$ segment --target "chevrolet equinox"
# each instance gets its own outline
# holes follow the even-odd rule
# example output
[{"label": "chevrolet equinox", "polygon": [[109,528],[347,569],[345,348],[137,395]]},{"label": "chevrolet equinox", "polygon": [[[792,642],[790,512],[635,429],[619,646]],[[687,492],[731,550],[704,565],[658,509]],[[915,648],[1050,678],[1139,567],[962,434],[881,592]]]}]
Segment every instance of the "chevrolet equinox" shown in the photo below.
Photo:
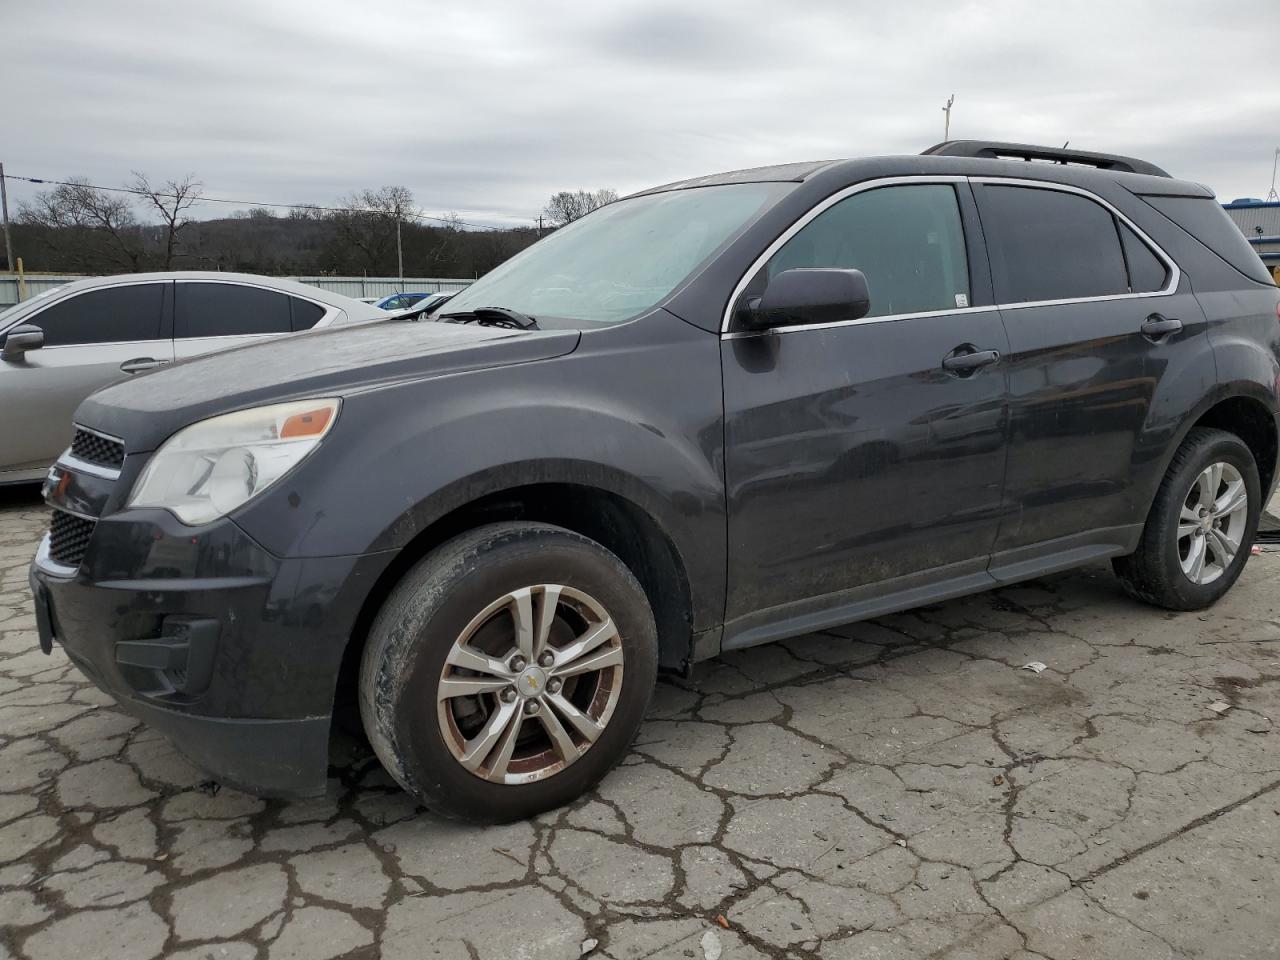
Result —
[{"label": "chevrolet equinox", "polygon": [[43,650],[58,642],[82,671],[219,780],[269,796],[323,790],[334,704],[357,703],[366,733],[389,774],[431,808],[474,820],[511,820],[565,803],[595,783],[623,756],[644,717],[659,669],[681,670],[718,654],[1108,559],[1132,596],[1173,611],[1205,608],[1239,577],[1276,475],[1280,291],[1209,190],[1131,157],[961,140],[912,156],[784,165],[688,180],[635,194],[564,227],[482,278],[431,315],[308,332],[187,362],[102,389],[77,408],[74,439],[45,480],[53,518],[30,571]]}]

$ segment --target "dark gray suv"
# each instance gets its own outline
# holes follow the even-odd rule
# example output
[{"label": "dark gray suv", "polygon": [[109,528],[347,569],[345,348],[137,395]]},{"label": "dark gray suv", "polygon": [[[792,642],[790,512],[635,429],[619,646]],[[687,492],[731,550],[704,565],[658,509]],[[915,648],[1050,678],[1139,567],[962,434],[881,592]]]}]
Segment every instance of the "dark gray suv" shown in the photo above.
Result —
[{"label": "dark gray suv", "polygon": [[96,393],[78,409],[76,442],[45,483],[54,520],[31,569],[42,646],[58,642],[88,675],[219,779],[266,795],[321,790],[334,705],[357,700],[370,741],[392,776],[433,808],[482,821],[517,818],[566,802],[597,781],[624,753],[644,715],[657,673],[737,649],[1110,558],[1131,594],[1172,610],[1202,609],[1224,594],[1240,574],[1276,473],[1280,290],[1207,190],[1136,159],[1008,144],[946,142],[919,156],[794,164],[701,178],[643,192],[593,212],[492,271],[433,315],[309,333],[184,363]]}]

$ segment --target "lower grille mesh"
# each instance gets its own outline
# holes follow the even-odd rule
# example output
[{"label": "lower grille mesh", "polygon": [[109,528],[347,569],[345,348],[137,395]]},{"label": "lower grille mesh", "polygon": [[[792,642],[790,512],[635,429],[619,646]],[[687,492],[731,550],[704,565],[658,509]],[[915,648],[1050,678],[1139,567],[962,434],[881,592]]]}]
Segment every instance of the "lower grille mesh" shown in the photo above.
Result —
[{"label": "lower grille mesh", "polygon": [[58,564],[69,567],[79,567],[89,541],[95,527],[95,521],[86,519],[55,509],[53,513],[50,529],[50,557]]}]

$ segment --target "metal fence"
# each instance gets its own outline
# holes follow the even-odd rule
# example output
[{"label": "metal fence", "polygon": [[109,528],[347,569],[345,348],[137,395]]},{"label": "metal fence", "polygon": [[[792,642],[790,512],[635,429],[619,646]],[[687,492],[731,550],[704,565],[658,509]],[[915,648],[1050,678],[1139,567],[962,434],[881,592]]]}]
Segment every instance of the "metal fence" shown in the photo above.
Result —
[{"label": "metal fence", "polygon": [[[403,283],[396,277],[346,277],[312,276],[289,278],[333,292],[356,298],[382,297],[396,292],[436,292],[461,290],[474,281],[469,279],[404,277]],[[77,275],[25,274],[25,293],[22,299],[28,299],[55,287],[83,278]],[[19,281],[15,274],[0,272],[0,310],[19,301]]]},{"label": "metal fence", "polygon": [[354,298],[380,297],[399,292],[445,292],[461,290],[472,283],[472,279],[442,278],[404,278],[403,282],[394,277],[292,277],[292,279]]}]

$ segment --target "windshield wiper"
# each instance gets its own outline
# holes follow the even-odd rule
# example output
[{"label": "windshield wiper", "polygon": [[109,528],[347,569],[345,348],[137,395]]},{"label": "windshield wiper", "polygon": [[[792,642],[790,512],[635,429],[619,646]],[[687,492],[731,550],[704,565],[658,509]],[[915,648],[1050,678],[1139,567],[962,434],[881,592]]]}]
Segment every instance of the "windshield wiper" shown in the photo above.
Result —
[{"label": "windshield wiper", "polygon": [[539,328],[535,318],[506,307],[496,306],[486,306],[467,311],[441,314],[437,319],[443,321],[461,323],[475,322],[479,325],[492,326],[525,330],[535,330]]}]

